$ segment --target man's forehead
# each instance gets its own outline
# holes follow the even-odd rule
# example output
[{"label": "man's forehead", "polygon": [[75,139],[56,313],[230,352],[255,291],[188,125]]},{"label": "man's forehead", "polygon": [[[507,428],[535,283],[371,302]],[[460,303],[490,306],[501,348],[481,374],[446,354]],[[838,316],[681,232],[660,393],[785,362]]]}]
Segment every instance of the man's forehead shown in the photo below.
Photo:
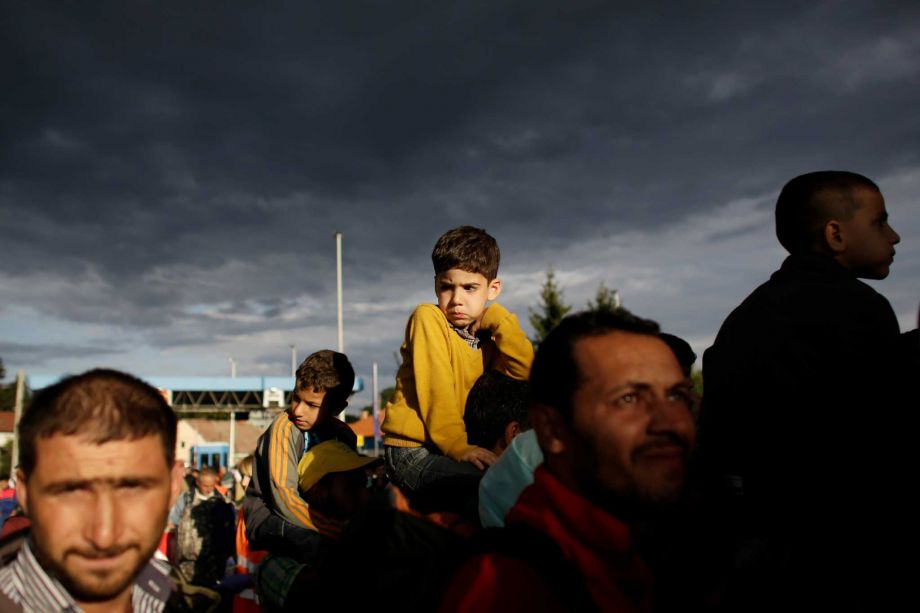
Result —
[{"label": "man's forehead", "polygon": [[580,379],[584,382],[607,384],[630,381],[675,384],[685,379],[673,352],[664,341],[656,336],[620,331],[614,331],[603,335],[582,338],[574,346],[574,357],[579,370]]},{"label": "man's forehead", "polygon": [[119,439],[102,442],[94,441],[90,435],[77,433],[72,435],[56,434],[36,439],[35,448],[35,467],[32,474],[39,472],[83,479],[98,478],[120,478],[132,475],[150,475],[169,470],[160,434],[154,434],[132,439]]}]

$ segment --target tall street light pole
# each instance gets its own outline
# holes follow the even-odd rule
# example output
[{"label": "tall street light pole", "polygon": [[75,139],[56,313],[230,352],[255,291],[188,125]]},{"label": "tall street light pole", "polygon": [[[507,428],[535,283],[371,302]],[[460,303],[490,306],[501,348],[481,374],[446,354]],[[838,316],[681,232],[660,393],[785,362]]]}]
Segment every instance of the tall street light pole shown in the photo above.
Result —
[{"label": "tall street light pole", "polygon": [[291,376],[292,378],[296,376],[296,369],[297,365],[296,362],[297,358],[297,354],[295,345],[290,345],[291,353]]},{"label": "tall street light pole", "polygon": [[342,264],[342,232],[336,232],[334,236],[336,241],[336,259],[337,281],[337,312],[338,334],[338,352],[344,353],[343,301]]}]

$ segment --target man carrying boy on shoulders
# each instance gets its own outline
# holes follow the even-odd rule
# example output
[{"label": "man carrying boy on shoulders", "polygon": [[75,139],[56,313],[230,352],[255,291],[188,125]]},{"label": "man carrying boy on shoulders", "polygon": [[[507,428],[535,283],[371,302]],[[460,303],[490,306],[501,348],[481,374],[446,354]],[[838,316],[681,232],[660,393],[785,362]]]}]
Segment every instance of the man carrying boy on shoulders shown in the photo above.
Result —
[{"label": "man carrying boy on shoulders", "polygon": [[355,373],[346,355],[329,350],[321,350],[307,357],[297,370],[295,387],[290,406],[286,412],[279,414],[272,424],[259,438],[253,461],[253,474],[243,506],[247,535],[253,549],[267,550],[297,558],[311,555],[321,542],[307,504],[298,493],[298,465],[305,450],[323,441],[338,440],[354,449],[356,445],[356,435],[347,425],[335,416],[347,406],[347,399],[353,389]]},{"label": "man carrying boy on shoulders", "polygon": [[387,408],[383,427],[387,472],[394,483],[410,493],[443,479],[472,481],[474,490],[483,470],[496,459],[490,450],[469,444],[463,421],[464,408],[469,390],[486,369],[493,369],[519,380],[528,379],[534,349],[513,314],[497,303],[487,304],[500,295],[501,281],[497,278],[500,254],[496,240],[483,230],[466,225],[449,231],[439,238],[432,253],[437,304],[420,304],[410,317],[401,351],[403,360],[397,375],[396,391]]}]

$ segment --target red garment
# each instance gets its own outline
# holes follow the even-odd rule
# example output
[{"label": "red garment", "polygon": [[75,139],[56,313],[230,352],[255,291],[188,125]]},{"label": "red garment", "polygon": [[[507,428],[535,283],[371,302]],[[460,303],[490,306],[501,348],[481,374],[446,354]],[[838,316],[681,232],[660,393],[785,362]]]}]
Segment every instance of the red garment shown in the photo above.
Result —
[{"label": "red garment", "polygon": [[[628,526],[563,485],[541,465],[535,473],[535,482],[525,490],[507,516],[506,525],[521,523],[548,536],[558,544],[566,561],[576,569],[599,611],[608,612],[648,611],[651,607],[651,575],[633,547]],[[571,610],[576,603],[558,595],[552,583],[525,559],[497,553],[490,553],[469,560],[455,576],[442,603],[442,611],[503,611],[515,610],[552,611]]]}]

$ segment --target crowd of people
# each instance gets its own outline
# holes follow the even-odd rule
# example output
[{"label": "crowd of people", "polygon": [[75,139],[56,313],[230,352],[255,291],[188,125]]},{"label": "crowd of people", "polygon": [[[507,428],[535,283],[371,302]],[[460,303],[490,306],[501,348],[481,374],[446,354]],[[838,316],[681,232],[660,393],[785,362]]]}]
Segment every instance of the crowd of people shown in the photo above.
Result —
[{"label": "crowd of people", "polygon": [[385,409],[382,459],[359,454],[354,432],[335,416],[347,406],[356,375],[346,355],[325,349],[308,356],[297,370],[291,403],[268,427],[229,485],[241,493],[221,492],[219,472],[207,467],[189,476],[175,460],[176,418],[158,391],[128,374],[102,369],[71,377],[37,392],[19,424],[20,464],[16,472],[16,497],[28,527],[17,526],[0,540],[0,611],[206,610],[277,611],[346,606],[413,611],[773,611],[782,606],[874,610],[897,604],[910,583],[901,552],[914,536],[909,489],[911,384],[920,372],[920,332],[902,333],[888,301],[859,278],[885,279],[900,239],[888,223],[883,196],[873,181],[851,172],[824,171],[798,176],[783,187],[776,205],[776,234],[789,255],[778,271],[729,315],[704,358],[705,393],[700,397],[689,376],[697,356],[686,342],[624,309],[586,311],[567,316],[540,342],[536,352],[513,314],[500,305],[499,249],[494,237],[471,225],[452,229],[439,238],[432,253],[437,304],[420,304],[408,319],[394,396]]}]

